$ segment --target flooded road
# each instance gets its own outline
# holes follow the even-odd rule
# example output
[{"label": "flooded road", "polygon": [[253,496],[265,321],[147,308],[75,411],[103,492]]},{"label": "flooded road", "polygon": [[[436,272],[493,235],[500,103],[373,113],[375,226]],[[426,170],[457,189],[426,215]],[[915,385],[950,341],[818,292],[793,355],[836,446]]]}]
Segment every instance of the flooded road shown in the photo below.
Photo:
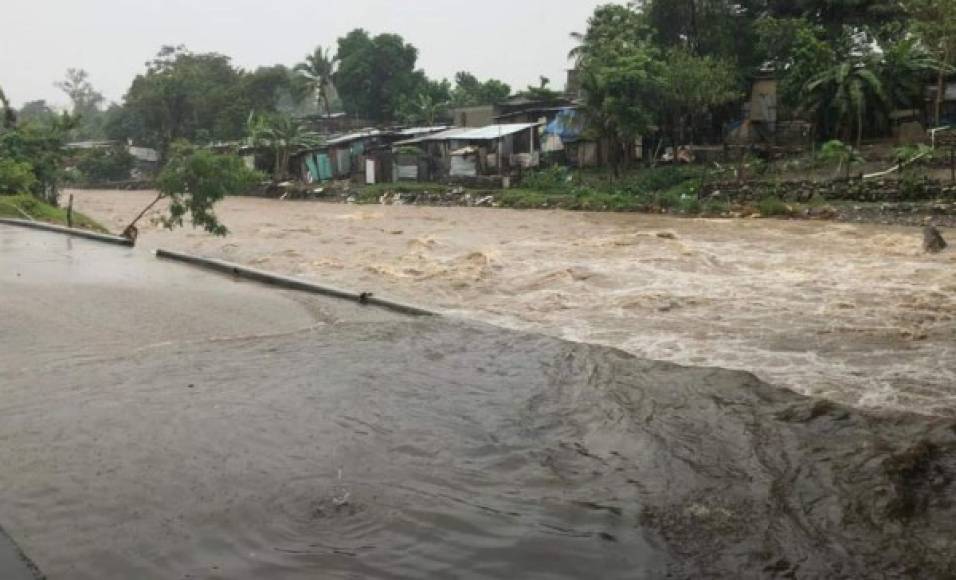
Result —
[{"label": "flooded road", "polygon": [[[650,359],[751,371],[762,379],[799,392],[865,408],[905,410],[956,417],[956,250],[930,257],[921,252],[921,232],[913,228],[809,222],[678,219],[660,216],[448,208],[357,206],[231,198],[217,210],[234,235],[219,240],[191,230],[165,232],[144,224],[140,245],[193,252],[356,289],[370,291],[521,330],[531,330],[571,340],[610,346]],[[76,191],[77,207],[118,232],[152,197],[149,193]]]},{"label": "flooded road", "polygon": [[0,228],[0,522],[52,580],[132,578],[284,579],[341,578],[864,578],[947,578],[956,566],[956,422],[893,412],[875,415],[794,394],[739,372],[642,360],[621,351],[452,319],[399,317],[383,311],[261,287],[154,260],[147,253],[49,234]]}]

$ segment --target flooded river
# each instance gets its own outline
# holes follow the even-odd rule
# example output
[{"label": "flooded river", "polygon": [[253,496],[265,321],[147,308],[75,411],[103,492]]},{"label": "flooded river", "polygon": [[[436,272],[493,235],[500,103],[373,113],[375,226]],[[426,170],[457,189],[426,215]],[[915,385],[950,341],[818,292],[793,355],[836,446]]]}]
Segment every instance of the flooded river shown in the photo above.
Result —
[{"label": "flooded river", "polygon": [[[865,408],[905,410],[956,417],[956,250],[935,257],[922,254],[918,228],[767,220],[702,220],[628,214],[603,214],[451,208],[361,206],[235,198],[225,201],[218,211],[233,235],[219,240],[191,230],[165,232],[144,224],[140,245],[198,253],[414,302],[474,319],[577,341],[611,346],[648,359],[752,371],[764,380],[799,392]],[[77,191],[77,207],[118,232],[152,197],[147,192]]]},{"label": "flooded river", "polygon": [[[684,367],[638,358],[622,351],[450,318],[410,318],[367,307],[244,283],[154,259],[147,252],[0,225],[0,522],[52,580],[169,579],[532,578],[949,578],[956,567],[956,422],[899,412],[870,413],[797,395],[739,371]],[[304,211],[327,211],[330,223],[365,214],[355,209],[289,205]],[[534,321],[534,289],[518,292],[513,267],[510,289]],[[582,282],[613,287],[596,260]],[[565,272],[547,284],[567,290],[581,274]],[[326,257],[343,261],[362,250],[338,240],[342,252]],[[451,304],[448,287],[418,296]],[[637,242],[630,253],[665,242],[619,234]],[[481,260],[478,264],[463,284],[483,284]],[[702,304],[712,314],[743,321],[745,316]],[[405,291],[428,284],[406,273]],[[408,242],[398,242],[392,253],[407,256]],[[657,275],[679,267],[662,260]],[[472,231],[506,226],[475,223]],[[356,280],[381,280],[370,271]],[[596,316],[583,324],[610,324]],[[634,326],[634,336],[655,330]],[[501,213],[499,220],[527,215]]]}]

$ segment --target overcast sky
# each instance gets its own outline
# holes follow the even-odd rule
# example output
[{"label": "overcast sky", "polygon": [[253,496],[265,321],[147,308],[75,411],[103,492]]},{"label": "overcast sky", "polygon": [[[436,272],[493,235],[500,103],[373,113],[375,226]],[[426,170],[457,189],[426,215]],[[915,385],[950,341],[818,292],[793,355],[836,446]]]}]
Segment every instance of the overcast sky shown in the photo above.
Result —
[{"label": "overcast sky", "polygon": [[419,49],[419,65],[432,78],[452,77],[457,70],[469,70],[481,78],[496,77],[519,89],[536,82],[540,74],[550,77],[555,88],[564,86],[567,53],[573,45],[568,33],[584,30],[587,18],[595,7],[609,0],[486,0],[477,3],[454,0],[222,0],[8,0],[0,13],[0,85],[17,107],[34,98],[65,106],[67,99],[53,85],[70,67],[86,69],[94,86],[110,100],[120,101],[134,76],[144,70],[144,64],[165,44],[184,44],[194,52],[213,51],[232,56],[236,65],[249,69],[264,65],[298,63],[315,45],[334,46],[337,38],[359,26],[373,32],[397,32]]}]

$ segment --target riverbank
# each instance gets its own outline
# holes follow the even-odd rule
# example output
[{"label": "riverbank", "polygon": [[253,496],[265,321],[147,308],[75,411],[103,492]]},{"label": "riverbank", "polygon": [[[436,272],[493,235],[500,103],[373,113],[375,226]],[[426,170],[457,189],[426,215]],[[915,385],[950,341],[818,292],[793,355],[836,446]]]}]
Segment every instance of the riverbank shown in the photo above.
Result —
[{"label": "riverbank", "polygon": [[[64,226],[68,226],[67,212],[65,208],[53,206],[41,201],[29,194],[21,194],[19,195],[0,195],[0,218],[24,219]],[[106,229],[94,220],[79,212],[74,212],[72,218],[73,227],[89,230],[100,233],[108,233]]]},{"label": "riverbank", "polygon": [[[189,228],[169,232],[145,220],[141,222],[139,245],[208,256],[362,292],[372,292],[469,318],[573,340],[615,347],[649,359],[752,371],[768,382],[800,392],[862,407],[899,409],[956,417],[956,250],[933,256],[923,253],[920,228],[802,220],[706,219],[664,215],[392,205],[333,204],[256,198],[227,198],[216,210],[232,234],[218,239]],[[154,197],[151,192],[75,191],[77,207],[118,232]]]},{"label": "riverbank", "polygon": [[[273,196],[288,201],[309,201],[363,205],[407,205],[441,207],[490,207],[495,208],[634,213],[700,218],[740,219],[768,218],[802,220],[818,220],[889,225],[956,227],[956,196],[947,189],[938,195],[918,194],[903,200],[888,192],[893,185],[874,184],[874,193],[863,195],[824,195],[766,183],[727,192],[707,186],[705,195],[700,195],[701,183],[699,171],[665,168],[673,171],[656,173],[637,181],[623,182],[620,188],[611,187],[596,177],[579,187],[564,184],[554,178],[550,181],[532,180],[531,186],[503,190],[478,189],[439,184],[415,183],[360,185],[349,182],[335,182],[312,187],[292,186],[284,192],[273,192]],[[884,194],[888,201],[866,201]]]}]

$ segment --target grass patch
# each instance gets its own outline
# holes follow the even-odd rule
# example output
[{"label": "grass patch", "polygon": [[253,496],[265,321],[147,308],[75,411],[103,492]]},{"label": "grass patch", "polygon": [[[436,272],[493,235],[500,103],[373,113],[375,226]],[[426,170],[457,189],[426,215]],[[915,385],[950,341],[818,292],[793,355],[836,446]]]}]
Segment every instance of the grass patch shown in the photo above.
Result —
[{"label": "grass patch", "polygon": [[780,216],[791,215],[792,211],[792,208],[778,197],[774,196],[770,196],[760,200],[757,204],[757,208],[761,215],[766,216]]},{"label": "grass patch", "polygon": [[350,195],[355,197],[356,203],[361,204],[378,204],[381,196],[385,194],[440,194],[448,192],[451,188],[451,186],[434,183],[402,182],[396,182],[394,183],[381,183],[369,185],[353,186],[349,191]]},{"label": "grass patch", "polygon": [[[0,217],[6,218],[27,219],[65,226],[67,222],[65,209],[50,205],[28,194],[20,194],[16,195],[0,195]],[[73,227],[104,233],[109,233],[105,228],[90,218],[74,210],[73,215]]]}]

